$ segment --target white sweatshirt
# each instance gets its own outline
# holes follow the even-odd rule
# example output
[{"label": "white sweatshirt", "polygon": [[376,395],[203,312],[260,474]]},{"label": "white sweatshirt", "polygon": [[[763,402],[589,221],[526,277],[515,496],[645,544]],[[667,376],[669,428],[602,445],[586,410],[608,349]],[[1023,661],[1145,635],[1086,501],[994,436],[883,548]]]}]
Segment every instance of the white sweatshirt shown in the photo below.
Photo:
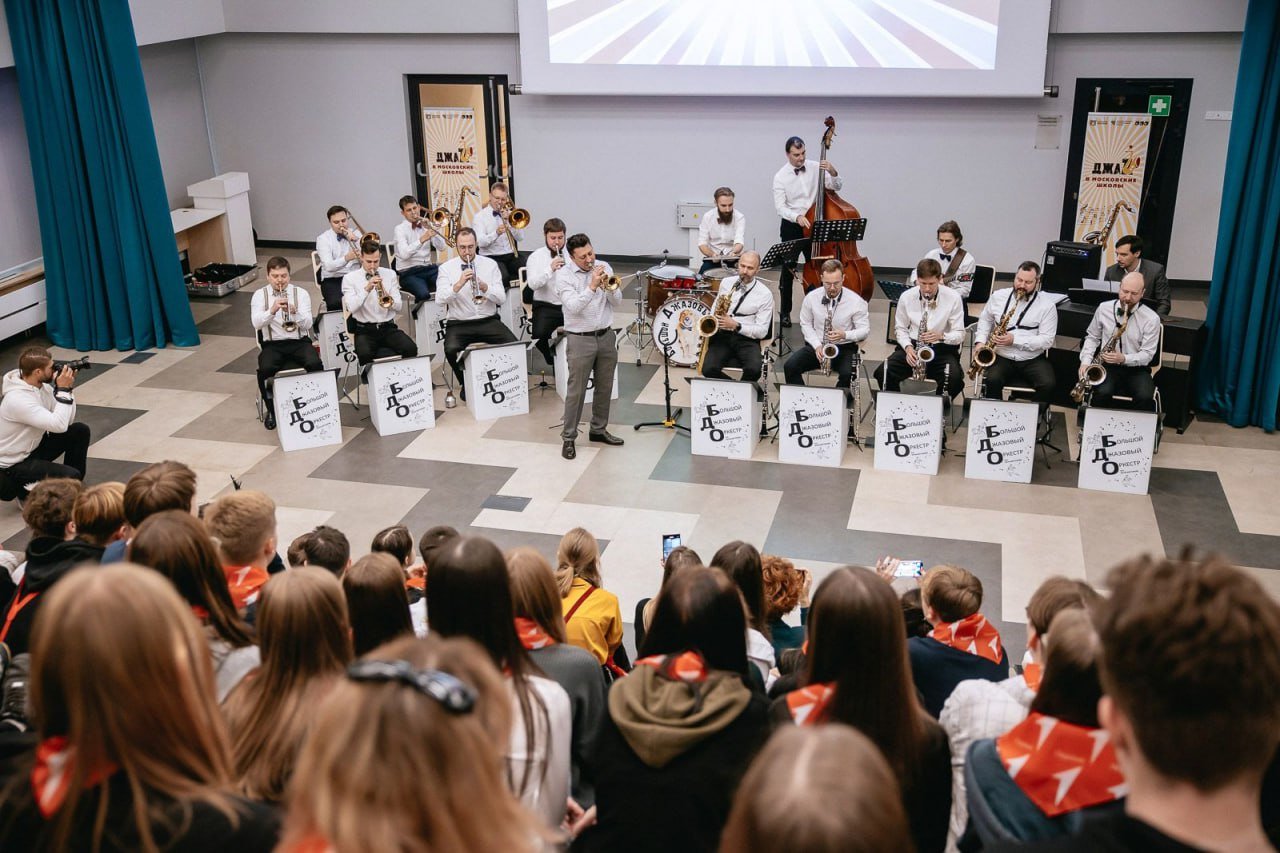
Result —
[{"label": "white sweatshirt", "polygon": [[76,411],[74,400],[63,402],[56,399],[52,385],[32,386],[22,379],[19,370],[15,369],[4,374],[2,385],[3,397],[0,401],[0,468],[8,468],[26,459],[39,444],[46,432],[63,433],[74,420]]}]

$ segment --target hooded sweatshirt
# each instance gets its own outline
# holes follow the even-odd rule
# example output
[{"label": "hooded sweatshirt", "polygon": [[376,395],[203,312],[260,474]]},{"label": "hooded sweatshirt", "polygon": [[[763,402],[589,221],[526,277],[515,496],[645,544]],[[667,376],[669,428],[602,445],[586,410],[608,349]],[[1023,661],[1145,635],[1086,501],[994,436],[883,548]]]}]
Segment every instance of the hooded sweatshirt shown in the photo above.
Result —
[{"label": "hooded sweatshirt", "polygon": [[736,787],[769,732],[766,700],[749,689],[738,673],[709,670],[702,681],[688,682],[658,667],[637,665],[634,671],[614,684],[608,696],[608,715],[603,724],[592,768],[596,781],[597,826],[582,838],[584,850],[619,851],[715,851]]},{"label": "hooded sweatshirt", "polygon": [[35,594],[14,616],[4,640],[13,655],[29,652],[30,632],[43,597],[53,585],[73,569],[83,563],[98,564],[104,549],[78,539],[65,540],[49,536],[37,536],[27,546],[27,563],[24,578],[18,589],[0,612],[0,625],[7,621],[14,606],[28,596]]},{"label": "hooded sweatshirt", "polygon": [[66,402],[56,399],[53,387],[46,384],[33,386],[23,380],[19,371],[15,369],[4,374],[2,384],[3,397],[0,401],[0,468],[8,468],[26,459],[40,442],[46,432],[64,433],[74,420],[76,409],[74,401],[65,395]]}]

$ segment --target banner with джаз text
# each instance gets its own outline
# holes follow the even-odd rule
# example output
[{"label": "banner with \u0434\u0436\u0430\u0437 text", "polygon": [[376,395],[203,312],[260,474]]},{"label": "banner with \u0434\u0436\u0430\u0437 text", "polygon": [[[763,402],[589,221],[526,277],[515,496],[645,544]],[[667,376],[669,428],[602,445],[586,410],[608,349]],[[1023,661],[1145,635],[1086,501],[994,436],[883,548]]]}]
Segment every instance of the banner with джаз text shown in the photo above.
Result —
[{"label": "banner with \u0434\u0436\u0430\u0437 text", "polygon": [[1073,241],[1103,245],[1103,269],[1115,263],[1114,241],[1125,235],[1136,233],[1143,188],[1152,116],[1146,113],[1088,113]]},{"label": "banner with \u0434\u0436\u0430\u0437 text", "polygon": [[475,111],[469,107],[427,107],[422,108],[423,136],[430,199],[423,199],[433,208],[444,208],[452,214],[457,211],[460,195],[462,202],[460,225],[469,225],[475,213],[487,200],[487,190],[485,158],[477,150],[477,131]]}]

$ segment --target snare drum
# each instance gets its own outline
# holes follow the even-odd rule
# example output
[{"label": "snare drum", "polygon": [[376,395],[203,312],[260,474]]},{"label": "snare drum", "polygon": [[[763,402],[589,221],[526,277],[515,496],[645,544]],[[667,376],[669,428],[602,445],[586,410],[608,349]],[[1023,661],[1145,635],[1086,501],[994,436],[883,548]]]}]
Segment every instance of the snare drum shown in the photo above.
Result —
[{"label": "snare drum", "polygon": [[698,282],[696,274],[693,270],[685,267],[663,265],[650,268],[645,274],[648,281],[646,300],[647,311],[650,316],[655,316],[661,305],[665,302],[672,291],[688,290],[697,286]]}]

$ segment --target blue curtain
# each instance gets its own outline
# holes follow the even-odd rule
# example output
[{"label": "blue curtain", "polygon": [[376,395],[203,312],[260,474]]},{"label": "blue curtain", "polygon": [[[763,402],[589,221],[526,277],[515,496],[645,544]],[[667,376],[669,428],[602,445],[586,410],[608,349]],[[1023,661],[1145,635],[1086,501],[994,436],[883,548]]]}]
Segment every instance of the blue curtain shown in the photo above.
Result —
[{"label": "blue curtain", "polygon": [[1206,323],[1207,343],[1199,371],[1198,392],[1200,410],[1217,413],[1233,426],[1258,425],[1270,432],[1277,428],[1277,409],[1280,404],[1280,224],[1280,4],[1272,0],[1250,0],[1246,17],[1233,111],[1216,254]]},{"label": "blue curtain", "polygon": [[139,55],[127,0],[4,0],[29,143],[45,265],[49,336],[55,344],[80,350],[142,349],[170,343],[191,347],[199,342],[182,278]]}]

